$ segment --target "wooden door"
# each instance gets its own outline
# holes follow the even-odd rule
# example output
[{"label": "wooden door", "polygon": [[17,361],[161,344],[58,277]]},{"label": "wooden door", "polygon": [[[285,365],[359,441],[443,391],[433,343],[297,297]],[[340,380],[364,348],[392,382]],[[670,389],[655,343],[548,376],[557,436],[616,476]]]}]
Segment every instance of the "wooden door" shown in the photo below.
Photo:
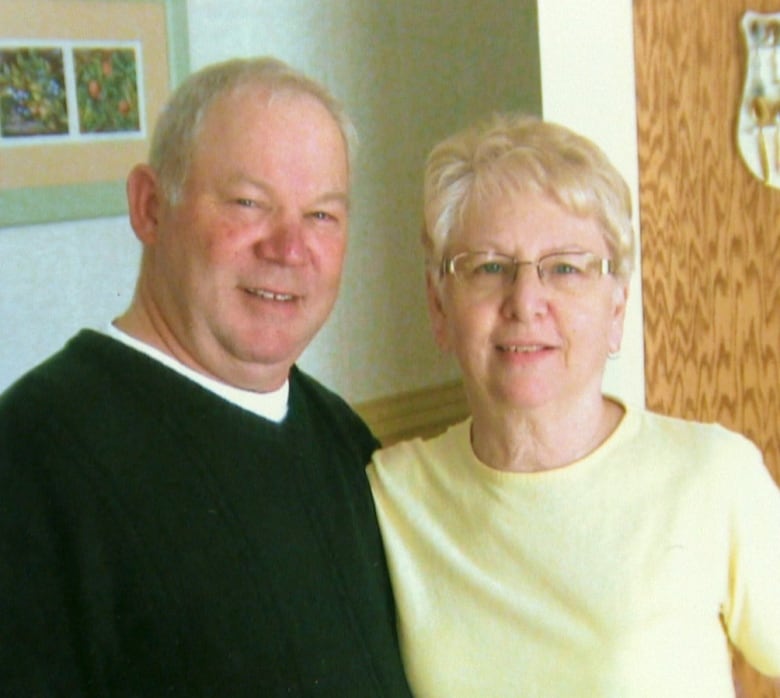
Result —
[{"label": "wooden door", "polygon": [[[759,445],[776,480],[780,482],[780,190],[764,186],[744,165],[737,150],[736,129],[746,67],[746,52],[740,24],[744,11],[780,12],[779,0],[634,0],[641,233],[647,404],[653,410],[694,419],[720,422],[749,436]],[[780,697],[769,682],[751,673],[737,662],[745,696],[752,698]]]}]

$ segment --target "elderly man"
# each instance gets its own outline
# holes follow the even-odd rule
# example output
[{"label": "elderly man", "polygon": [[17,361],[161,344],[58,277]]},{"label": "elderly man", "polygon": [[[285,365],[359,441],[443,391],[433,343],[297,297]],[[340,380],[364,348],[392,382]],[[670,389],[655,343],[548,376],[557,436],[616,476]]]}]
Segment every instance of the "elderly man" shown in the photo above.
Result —
[{"label": "elderly man", "polygon": [[127,180],[130,221],[144,248],[137,288],[130,308],[101,333],[83,330],[58,353],[12,386],[0,401],[0,694],[18,696],[356,696],[409,696],[395,635],[393,603],[377,525],[363,469],[377,443],[368,429],[341,399],[295,367],[295,361],[328,317],[337,295],[348,233],[351,124],[323,87],[271,58],[218,63],[194,75],[175,92],[154,133],[149,164],[134,167]]}]

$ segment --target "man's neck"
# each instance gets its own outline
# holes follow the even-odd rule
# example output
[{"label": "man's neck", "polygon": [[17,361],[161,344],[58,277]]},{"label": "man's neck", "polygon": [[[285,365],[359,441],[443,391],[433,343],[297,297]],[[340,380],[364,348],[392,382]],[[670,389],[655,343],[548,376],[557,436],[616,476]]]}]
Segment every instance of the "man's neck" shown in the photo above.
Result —
[{"label": "man's neck", "polygon": [[168,352],[125,331],[120,322],[116,321],[107,328],[106,333],[111,337],[157,361],[222,398],[240,407],[266,419],[279,423],[283,420],[287,413],[289,390],[289,382],[285,381],[279,389],[267,392],[259,392],[242,389],[228,384],[195,370],[182,362]]}]

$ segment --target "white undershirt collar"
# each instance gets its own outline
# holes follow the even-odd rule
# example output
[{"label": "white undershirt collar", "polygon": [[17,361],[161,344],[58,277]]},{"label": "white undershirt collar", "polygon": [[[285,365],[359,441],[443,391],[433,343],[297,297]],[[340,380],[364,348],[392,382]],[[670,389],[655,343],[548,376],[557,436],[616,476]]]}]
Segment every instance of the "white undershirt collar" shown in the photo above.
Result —
[{"label": "white undershirt collar", "polygon": [[289,383],[288,379],[278,390],[263,393],[241,389],[221,382],[194,371],[171,356],[127,334],[110,323],[105,332],[109,336],[161,363],[229,402],[266,419],[279,423],[285,418],[288,409]]}]

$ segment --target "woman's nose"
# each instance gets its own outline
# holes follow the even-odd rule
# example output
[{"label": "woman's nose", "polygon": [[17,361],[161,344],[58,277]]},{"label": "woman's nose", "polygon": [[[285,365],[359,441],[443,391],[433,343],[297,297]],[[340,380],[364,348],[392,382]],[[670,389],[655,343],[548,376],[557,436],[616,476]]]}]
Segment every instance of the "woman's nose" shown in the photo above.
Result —
[{"label": "woman's nose", "polygon": [[505,289],[502,309],[510,316],[520,319],[526,319],[546,312],[549,299],[549,294],[540,277],[536,264],[532,262],[520,262],[517,266],[513,279],[508,282]]}]

